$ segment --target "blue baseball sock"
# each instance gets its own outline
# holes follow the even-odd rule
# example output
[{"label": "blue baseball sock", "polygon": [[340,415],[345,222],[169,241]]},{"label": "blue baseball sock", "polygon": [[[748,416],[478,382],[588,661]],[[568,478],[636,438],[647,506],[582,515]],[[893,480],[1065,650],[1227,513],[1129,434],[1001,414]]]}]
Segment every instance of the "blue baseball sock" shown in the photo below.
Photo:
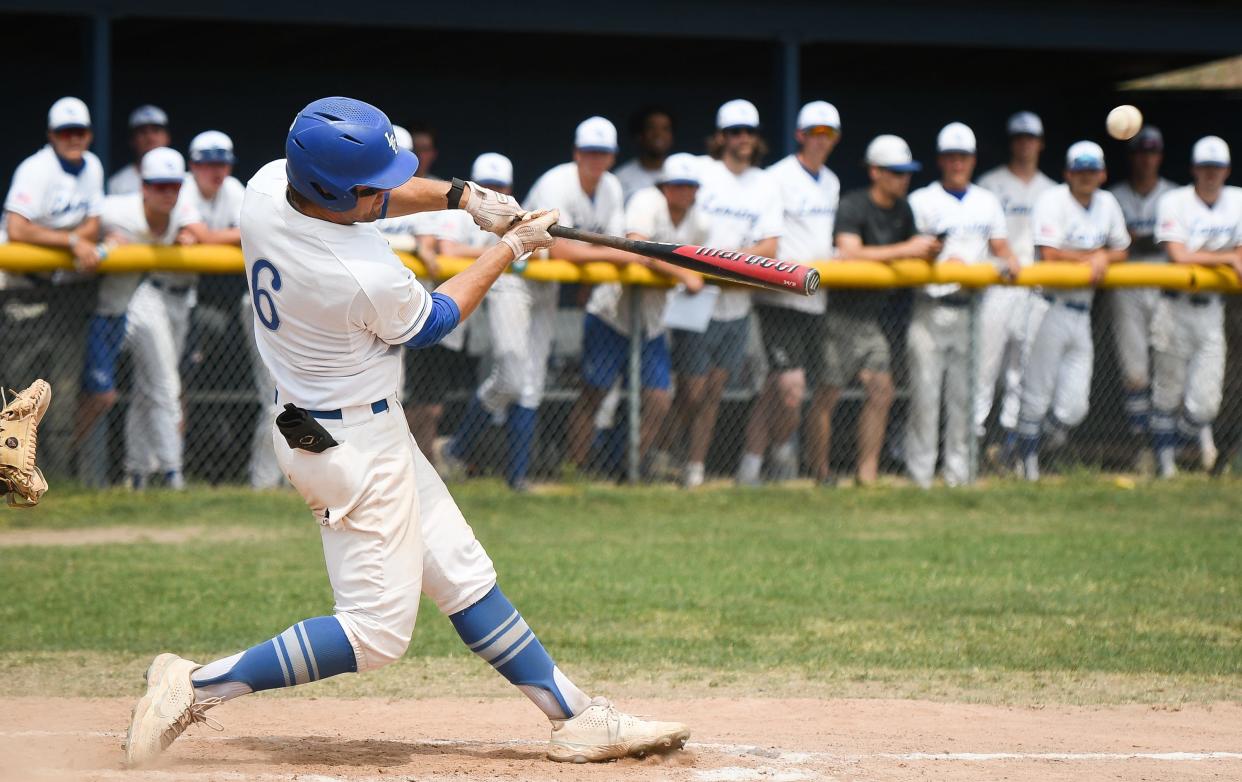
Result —
[{"label": "blue baseball sock", "polygon": [[1041,432],[1041,426],[1040,422],[1020,418],[1016,432],[1016,446],[1018,456],[1023,459],[1038,452]]},{"label": "blue baseball sock", "polygon": [[451,454],[458,459],[467,459],[474,451],[478,438],[487,426],[490,415],[483,406],[479,397],[475,394],[471,400],[449,448]]},{"label": "blue baseball sock", "polygon": [[509,453],[509,461],[506,471],[506,478],[510,486],[515,486],[525,480],[528,470],[534,442],[537,410],[514,404],[509,408],[507,422],[507,433]]},{"label": "blue baseball sock", "polygon": [[1143,434],[1147,432],[1151,413],[1151,407],[1149,389],[1145,388],[1137,390],[1125,391],[1124,407],[1126,411],[1131,434]]},{"label": "blue baseball sock", "polygon": [[1154,410],[1150,418],[1150,430],[1153,450],[1158,453],[1166,449],[1174,449],[1178,443],[1175,418],[1173,413],[1159,410]]},{"label": "blue baseball sock", "polygon": [[208,664],[191,676],[198,698],[220,697],[226,700],[251,692],[303,684],[339,674],[357,670],[353,648],[339,621],[333,616],[308,619],[289,628],[279,635],[242,653]]},{"label": "blue baseball sock", "polygon": [[481,600],[449,617],[456,631],[470,649],[490,664],[503,676],[522,691],[551,719],[569,718],[590,706],[590,698],[573,684],[559,669],[528,625],[497,585],[490,590]]}]

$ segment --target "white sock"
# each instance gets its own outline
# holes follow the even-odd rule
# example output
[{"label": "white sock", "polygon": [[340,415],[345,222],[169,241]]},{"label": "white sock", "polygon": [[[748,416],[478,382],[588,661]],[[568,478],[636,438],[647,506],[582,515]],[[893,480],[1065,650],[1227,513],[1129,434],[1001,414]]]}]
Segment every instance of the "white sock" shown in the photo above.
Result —
[{"label": "white sock", "polygon": [[762,454],[758,454],[747,452],[741,458],[737,476],[739,481],[747,482],[751,482],[759,480],[764,458]]},{"label": "white sock", "polygon": [[[209,698],[220,698],[226,701],[239,696],[251,693],[251,688],[244,683],[228,681],[219,683],[195,687],[195,700],[200,702]],[[234,655],[214,661],[203,666],[192,674],[191,681],[206,681],[222,675],[231,670],[241,658],[244,653],[240,652]]]}]

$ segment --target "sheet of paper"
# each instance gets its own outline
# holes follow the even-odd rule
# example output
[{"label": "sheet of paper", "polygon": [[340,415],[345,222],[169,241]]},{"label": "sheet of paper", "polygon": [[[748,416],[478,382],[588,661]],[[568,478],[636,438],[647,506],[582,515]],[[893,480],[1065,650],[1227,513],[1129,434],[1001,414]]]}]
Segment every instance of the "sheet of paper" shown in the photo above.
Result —
[{"label": "sheet of paper", "polygon": [[665,327],[702,333],[706,331],[721,289],[716,286],[708,285],[696,294],[689,294],[681,285],[674,289],[668,296],[663,318]]}]

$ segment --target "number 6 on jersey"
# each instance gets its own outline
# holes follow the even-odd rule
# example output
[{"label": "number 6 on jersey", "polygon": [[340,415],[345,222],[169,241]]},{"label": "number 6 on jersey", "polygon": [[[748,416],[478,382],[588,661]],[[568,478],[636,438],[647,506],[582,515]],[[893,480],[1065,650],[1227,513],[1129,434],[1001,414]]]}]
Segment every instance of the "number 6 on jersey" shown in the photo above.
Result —
[{"label": "number 6 on jersey", "polygon": [[[253,305],[257,316],[261,323],[268,329],[274,331],[279,328],[280,322],[273,297],[270,292],[260,287],[260,274],[262,270],[267,269],[271,271],[271,289],[278,292],[281,287],[281,275],[274,265],[267,259],[258,259],[253,265],[251,274],[250,285]],[[266,301],[267,312],[265,314],[263,302]]]}]

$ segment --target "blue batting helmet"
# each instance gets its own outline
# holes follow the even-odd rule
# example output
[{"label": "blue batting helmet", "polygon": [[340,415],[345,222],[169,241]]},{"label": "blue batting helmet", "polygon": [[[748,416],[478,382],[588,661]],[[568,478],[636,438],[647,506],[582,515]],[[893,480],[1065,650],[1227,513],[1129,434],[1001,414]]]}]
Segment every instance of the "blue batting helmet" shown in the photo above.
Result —
[{"label": "blue batting helmet", "polygon": [[353,187],[369,187],[387,190],[395,188],[410,179],[418,167],[418,157],[398,145],[391,122],[381,110],[365,102],[345,97],[330,97],[311,102],[296,116],[286,139],[286,164],[288,181],[297,192],[314,203],[330,211],[343,212],[353,208],[357,202]]}]

